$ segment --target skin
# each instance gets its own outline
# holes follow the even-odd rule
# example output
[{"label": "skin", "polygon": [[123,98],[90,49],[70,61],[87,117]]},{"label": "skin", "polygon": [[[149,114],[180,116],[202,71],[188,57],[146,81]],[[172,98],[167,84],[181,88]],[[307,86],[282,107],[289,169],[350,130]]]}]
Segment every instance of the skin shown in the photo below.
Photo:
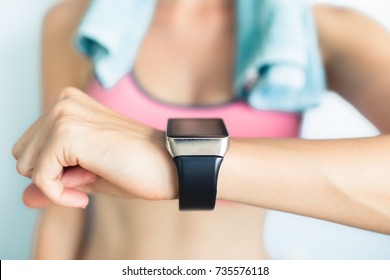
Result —
[{"label": "skin", "polygon": [[[379,128],[383,135],[370,138],[337,140],[267,139],[232,139],[230,149],[221,167],[218,186],[218,198],[238,203],[304,215],[384,233],[390,234],[390,194],[388,168],[390,164],[389,149],[390,112],[386,109],[390,103],[390,37],[386,30],[370,19],[356,12],[319,5],[315,10],[321,48],[326,67],[329,86],[352,104]],[[81,228],[86,219],[82,209],[89,202],[85,192],[90,192],[124,198],[140,198],[146,200],[172,200],[177,198],[177,180],[175,167],[165,148],[164,132],[155,130],[113,112],[84,94],[80,89],[84,89],[90,78],[90,64],[66,44],[57,45],[59,41],[70,37],[76,27],[87,1],[67,1],[66,8],[59,6],[48,15],[45,26],[43,67],[46,111],[16,143],[13,150],[19,173],[32,179],[32,184],[26,189],[24,197],[25,203],[33,208],[51,205],[43,214],[37,245],[36,258],[57,258],[73,258],[77,256],[82,230],[70,230],[70,236],[60,234],[71,243],[70,249],[57,247],[51,251],[44,236],[53,237],[60,230],[48,222],[50,217],[63,217],[72,229]],[[181,88],[154,95],[181,104],[195,103],[199,104],[223,101],[231,96],[222,76],[220,87],[225,94],[215,94],[216,98],[210,101],[197,94],[196,88],[186,93],[182,99],[174,99]],[[148,68],[148,62],[142,59],[142,50],[135,69],[145,85],[151,84],[144,73]],[[53,21],[60,25],[61,32],[46,29],[55,27]],[[149,173],[138,163],[147,162]],[[369,40],[360,34],[371,34]],[[53,69],[60,69],[58,73],[53,73]],[[225,79],[230,78],[226,72]]]}]

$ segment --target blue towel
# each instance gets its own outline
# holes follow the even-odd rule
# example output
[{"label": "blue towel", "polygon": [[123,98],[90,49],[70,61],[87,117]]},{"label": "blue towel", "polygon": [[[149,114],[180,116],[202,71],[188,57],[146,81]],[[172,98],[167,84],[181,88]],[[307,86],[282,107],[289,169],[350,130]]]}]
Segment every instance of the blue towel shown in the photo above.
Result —
[{"label": "blue towel", "polygon": [[[235,87],[237,96],[245,98],[253,107],[264,110],[273,110],[299,112],[318,104],[320,95],[326,87],[324,70],[319,50],[315,25],[311,8],[304,0],[236,0],[237,26],[237,49],[235,67]],[[76,37],[76,47],[94,61],[95,75],[104,87],[110,88],[132,69],[139,48],[151,22],[156,6],[156,0],[93,0],[78,30]],[[255,79],[254,85],[248,90],[249,79]]]}]

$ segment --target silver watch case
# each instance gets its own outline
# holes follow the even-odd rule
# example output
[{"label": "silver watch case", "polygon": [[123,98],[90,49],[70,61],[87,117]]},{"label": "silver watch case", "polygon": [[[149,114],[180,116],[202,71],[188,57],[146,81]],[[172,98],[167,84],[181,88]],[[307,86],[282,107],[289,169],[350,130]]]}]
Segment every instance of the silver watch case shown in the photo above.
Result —
[{"label": "silver watch case", "polygon": [[172,156],[172,157],[181,156],[217,156],[224,157],[228,150],[230,140],[229,136],[220,138],[176,138],[166,136],[166,145],[167,149]]}]

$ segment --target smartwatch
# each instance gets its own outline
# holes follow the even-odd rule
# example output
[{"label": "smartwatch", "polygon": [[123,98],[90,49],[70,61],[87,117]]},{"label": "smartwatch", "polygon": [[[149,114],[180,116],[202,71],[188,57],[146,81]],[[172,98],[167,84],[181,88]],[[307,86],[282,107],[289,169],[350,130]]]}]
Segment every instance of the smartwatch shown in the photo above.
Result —
[{"label": "smartwatch", "polygon": [[229,147],[229,135],[222,119],[205,119],[201,118],[191,119],[169,119],[166,132],[166,145],[169,152],[172,156],[177,168],[179,183],[179,210],[213,210],[215,206],[217,190],[217,182],[220,165]]}]

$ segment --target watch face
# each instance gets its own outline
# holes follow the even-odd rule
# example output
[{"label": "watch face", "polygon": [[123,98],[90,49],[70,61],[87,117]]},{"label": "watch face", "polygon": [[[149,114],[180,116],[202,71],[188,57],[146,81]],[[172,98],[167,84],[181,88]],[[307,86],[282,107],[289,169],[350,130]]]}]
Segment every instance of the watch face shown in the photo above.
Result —
[{"label": "watch face", "polygon": [[216,119],[169,119],[168,121],[167,136],[175,138],[223,138],[228,136],[228,133],[222,119]]}]

